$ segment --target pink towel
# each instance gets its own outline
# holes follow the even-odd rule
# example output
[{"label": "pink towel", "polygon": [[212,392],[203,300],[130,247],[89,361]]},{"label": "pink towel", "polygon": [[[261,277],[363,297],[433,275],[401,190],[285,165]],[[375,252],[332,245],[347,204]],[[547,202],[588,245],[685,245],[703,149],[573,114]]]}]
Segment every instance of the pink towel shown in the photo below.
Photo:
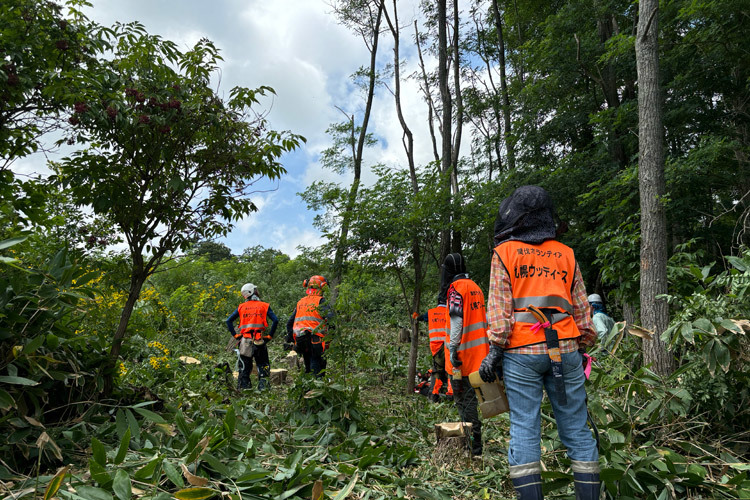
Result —
[{"label": "pink towel", "polygon": [[588,380],[590,376],[592,365],[593,358],[589,355],[587,353],[583,353],[583,363],[582,361],[585,377]]}]

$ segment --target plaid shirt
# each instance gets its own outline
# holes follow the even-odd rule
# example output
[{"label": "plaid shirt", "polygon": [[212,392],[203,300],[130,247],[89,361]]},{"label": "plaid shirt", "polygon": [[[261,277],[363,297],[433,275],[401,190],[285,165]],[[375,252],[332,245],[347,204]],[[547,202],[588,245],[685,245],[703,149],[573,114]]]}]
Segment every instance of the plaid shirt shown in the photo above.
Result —
[{"label": "plaid shirt", "polygon": [[[515,322],[513,314],[513,298],[510,279],[508,274],[497,255],[493,254],[490,279],[489,294],[487,305],[488,335],[490,342],[505,347]],[[574,278],[572,298],[574,313],[574,320],[581,334],[579,338],[560,340],[560,353],[567,353],[575,351],[579,348],[579,344],[588,347],[593,346],[597,337],[592,321],[586,292],[581,273],[576,263]],[[526,354],[546,354],[548,350],[545,342],[512,349],[515,353]]]}]

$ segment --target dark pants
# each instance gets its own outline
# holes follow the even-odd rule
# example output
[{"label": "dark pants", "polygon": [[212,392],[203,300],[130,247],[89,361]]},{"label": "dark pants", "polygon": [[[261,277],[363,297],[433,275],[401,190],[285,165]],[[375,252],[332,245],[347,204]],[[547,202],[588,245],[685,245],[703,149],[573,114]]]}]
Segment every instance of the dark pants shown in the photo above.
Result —
[{"label": "dark pants", "polygon": [[448,389],[448,381],[447,374],[445,370],[445,350],[441,348],[437,353],[433,355],[433,371],[434,375],[430,389],[430,393],[434,393],[434,387],[438,380],[442,381],[443,385],[442,387],[446,390]]},{"label": "dark pants", "polygon": [[267,380],[270,374],[270,365],[268,351],[266,344],[261,345],[254,345],[252,356],[239,355],[244,366],[238,376],[238,389],[251,388],[250,376],[253,366],[253,359],[257,363],[259,380],[259,389],[266,388]]},{"label": "dark pants", "polygon": [[467,376],[461,380],[461,389],[459,392],[454,385],[454,396],[461,420],[464,422],[468,422],[472,423],[472,455],[482,455],[482,447],[481,422],[478,415],[478,401],[474,390],[471,386]]},{"label": "dark pants", "polygon": [[323,343],[312,343],[312,334],[309,334],[301,336],[297,336],[296,343],[296,349],[297,353],[302,355],[305,367],[305,372],[309,373],[312,371],[316,378],[322,377],[324,373],[327,363],[323,355]]}]

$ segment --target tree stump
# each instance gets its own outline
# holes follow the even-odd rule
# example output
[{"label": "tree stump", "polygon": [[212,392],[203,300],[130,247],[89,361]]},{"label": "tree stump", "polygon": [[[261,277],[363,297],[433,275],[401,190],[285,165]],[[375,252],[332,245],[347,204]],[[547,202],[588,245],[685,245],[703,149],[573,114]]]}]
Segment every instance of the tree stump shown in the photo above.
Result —
[{"label": "tree stump", "polygon": [[296,351],[290,351],[284,359],[284,363],[287,365],[287,369],[291,371],[293,368],[300,369],[301,359]]},{"label": "tree stump", "polygon": [[411,341],[410,334],[410,330],[404,327],[400,329],[399,340],[402,343],[408,343]]},{"label": "tree stump", "polygon": [[270,369],[270,381],[272,385],[280,385],[285,384],[288,371],[289,370],[279,368],[275,369]]},{"label": "tree stump", "polygon": [[471,446],[472,424],[467,422],[446,422],[435,424],[436,443],[431,460],[434,465],[453,467],[465,467],[471,464]]}]

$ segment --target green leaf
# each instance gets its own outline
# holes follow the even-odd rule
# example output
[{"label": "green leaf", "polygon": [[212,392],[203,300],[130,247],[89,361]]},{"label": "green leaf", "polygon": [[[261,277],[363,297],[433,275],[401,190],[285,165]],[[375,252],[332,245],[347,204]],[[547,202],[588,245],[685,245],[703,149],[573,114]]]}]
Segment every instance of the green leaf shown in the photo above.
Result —
[{"label": "green leaf", "polygon": [[28,239],[28,235],[24,236],[23,236],[11,238],[6,240],[0,241],[0,250],[3,250],[10,247],[15,245],[21,243],[27,239]]},{"label": "green leaf", "polygon": [[356,484],[358,480],[358,472],[352,478],[345,488],[340,491],[334,498],[333,500],[342,500],[346,498],[351,492]]},{"label": "green leaf", "polygon": [[94,460],[101,465],[105,466],[107,462],[106,454],[106,450],[104,446],[96,437],[92,437],[92,455]]},{"label": "green leaf", "polygon": [[25,345],[21,353],[26,355],[31,354],[37,350],[37,349],[43,345],[45,339],[45,335],[39,335],[35,337],[29,342]]},{"label": "green leaf", "polygon": [[129,430],[130,428],[132,438],[138,443],[140,442],[140,427],[135,417],[129,409],[125,409],[125,414],[127,419]]},{"label": "green leaf", "polygon": [[134,407],[133,409],[142,416],[147,419],[155,423],[166,424],[166,420],[155,412],[141,408]]},{"label": "green leaf", "polygon": [[112,478],[108,473],[104,466],[95,461],[92,457],[89,461],[89,470],[93,479],[101,486],[106,487],[112,482]]},{"label": "green leaf", "polygon": [[5,383],[13,385],[32,386],[37,386],[40,382],[29,379],[24,377],[12,376],[0,376],[0,383]]},{"label": "green leaf", "polygon": [[75,486],[76,491],[81,497],[92,500],[113,500],[114,496],[107,491],[103,489],[96,487],[85,485]]},{"label": "green leaf", "polygon": [[6,390],[0,389],[0,410],[8,410],[15,407],[16,403],[14,399]]},{"label": "green leaf", "polygon": [[224,464],[211,454],[206,452],[201,455],[201,459],[208,463],[212,469],[220,474],[225,477],[231,477],[232,475],[228,468]]},{"label": "green leaf", "polygon": [[161,457],[157,457],[135,472],[134,477],[135,479],[143,481],[147,480],[152,479],[156,471],[157,467],[162,461]]},{"label": "green leaf", "polygon": [[57,493],[60,488],[67,473],[70,466],[66,466],[57,473],[52,479],[48,485],[45,491],[44,495],[43,500],[49,500],[53,498]]},{"label": "green leaf", "polygon": [[697,329],[707,333],[715,335],[716,331],[714,326],[712,322],[705,318],[700,318],[694,321],[693,320],[693,325],[694,329]]},{"label": "green leaf", "polygon": [[113,484],[113,490],[116,496],[120,500],[130,500],[132,496],[131,480],[128,474],[125,470],[120,469],[116,473]]},{"label": "green leaf", "polygon": [[184,480],[182,476],[178,470],[166,459],[164,459],[162,465],[163,469],[167,476],[170,481],[176,486],[180,488],[184,488],[185,486]]},{"label": "green leaf", "polygon": [[174,497],[180,500],[204,500],[212,497],[218,494],[218,492],[212,489],[208,488],[185,488],[187,489],[182,489],[174,493]]},{"label": "green leaf", "polygon": [[682,324],[680,332],[681,336],[688,342],[692,344],[694,343],[694,339],[693,328],[692,323],[686,322]]},{"label": "green leaf", "polygon": [[118,465],[123,462],[129,448],[131,433],[129,428],[127,428],[124,435],[123,435],[116,455],[114,459],[114,464]]}]

